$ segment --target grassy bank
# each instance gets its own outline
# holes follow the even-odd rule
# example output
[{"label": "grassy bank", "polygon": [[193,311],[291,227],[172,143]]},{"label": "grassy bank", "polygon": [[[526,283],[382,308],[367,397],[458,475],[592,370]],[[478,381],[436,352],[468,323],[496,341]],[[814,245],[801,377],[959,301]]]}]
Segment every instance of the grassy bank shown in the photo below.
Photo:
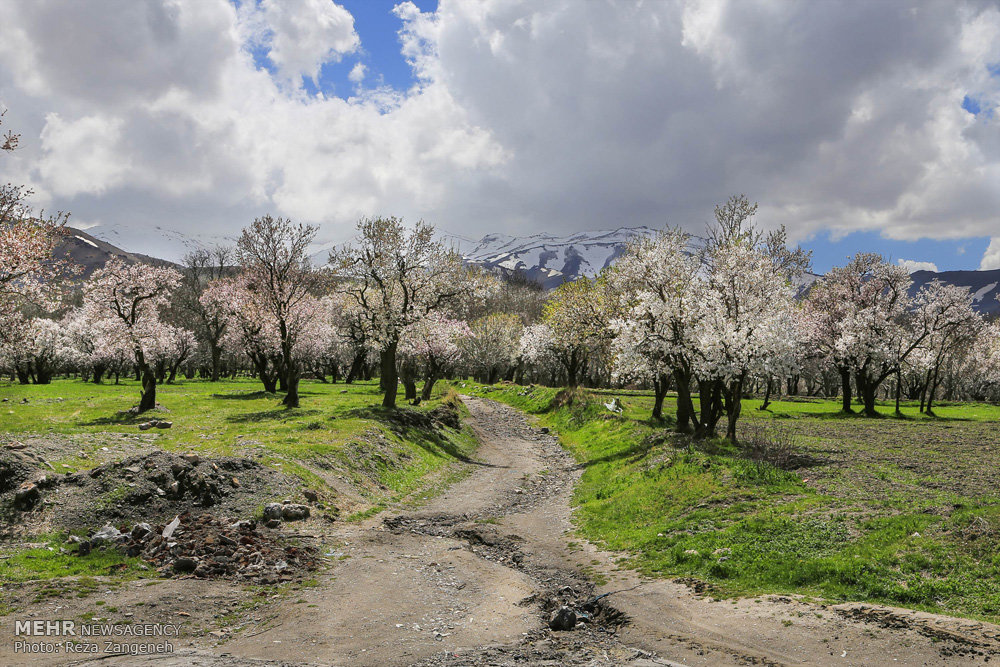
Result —
[{"label": "grassy bank", "polygon": [[[316,490],[322,502],[316,512],[349,521],[367,517],[394,502],[418,502],[456,478],[458,469],[450,465],[474,452],[476,441],[470,429],[443,427],[430,419],[430,413],[445,403],[461,413],[465,410],[443,382],[431,400],[417,407],[402,405],[396,411],[383,410],[377,383],[331,384],[304,381],[300,388],[302,408],[288,410],[279,405],[280,398],[260,392],[258,384],[247,379],[220,382],[184,381],[158,388],[159,409],[137,417],[126,412],[138,399],[139,387],[134,381],[97,385],[74,380],[58,380],[47,386],[0,384],[0,445],[28,454],[41,463],[39,473],[72,473],[162,450],[180,453],[195,452],[207,457],[239,456],[284,473],[261,503],[289,497],[304,503],[303,488]],[[13,492],[5,493],[0,518],[0,617],[19,605],[61,595],[82,596],[132,580],[159,576],[148,564],[110,547],[95,547],[88,555],[80,555],[66,539],[68,531],[85,537],[105,522],[84,508],[108,509],[130,495],[134,483],[111,487],[105,497],[85,498],[49,490],[45,496],[56,504],[24,515],[12,506]],[[75,502],[90,503],[77,513],[93,519],[55,526],[52,513],[64,510]],[[139,430],[139,424],[153,418],[172,422],[169,429]],[[260,513],[262,503],[227,509],[248,517]],[[118,521],[125,531],[132,524]]]},{"label": "grassy bank", "polygon": [[[56,472],[73,472],[153,448],[179,452],[193,451],[207,455],[247,455],[301,479],[304,484],[321,488],[336,480],[351,488],[371,509],[422,490],[433,475],[473,450],[475,442],[470,430],[433,429],[410,416],[424,414],[440,405],[447,387],[442,383],[432,399],[418,407],[403,406],[402,414],[382,409],[377,382],[361,382],[350,385],[303,381],[300,389],[302,408],[288,410],[279,405],[279,398],[259,391],[260,384],[246,378],[221,382],[185,381],[158,387],[157,399],[164,409],[137,416],[122,413],[137,402],[140,389],[135,381],[97,385],[71,380],[58,380],[49,385],[0,385],[0,442],[31,440],[33,448],[43,453]],[[172,421],[172,428],[139,431],[138,424],[152,418]]]},{"label": "grassy bank", "polygon": [[[908,419],[844,417],[837,414],[838,403],[814,399],[776,402],[767,413],[756,410],[757,402],[745,401],[743,428],[778,429],[795,443],[792,458],[782,468],[747,457],[747,453],[721,441],[695,442],[649,420],[652,397],[643,392],[580,391],[568,401],[553,388],[500,386],[469,389],[527,411],[558,432],[564,444],[586,468],[575,494],[577,528],[586,538],[631,555],[631,565],[656,576],[692,576],[709,583],[721,594],[793,593],[831,600],[870,601],[1000,621],[1000,444],[1000,407],[985,405],[942,405],[936,419],[919,416],[914,406],[903,406]],[[626,408],[620,416],[603,406],[617,395]]]}]

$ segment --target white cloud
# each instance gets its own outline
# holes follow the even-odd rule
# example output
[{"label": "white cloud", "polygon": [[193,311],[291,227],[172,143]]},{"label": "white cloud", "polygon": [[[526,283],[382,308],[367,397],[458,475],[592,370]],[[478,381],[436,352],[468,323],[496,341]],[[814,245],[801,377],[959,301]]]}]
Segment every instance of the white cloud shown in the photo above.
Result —
[{"label": "white cloud", "polygon": [[260,7],[262,11],[261,27],[270,32],[270,43],[269,56],[283,77],[295,84],[301,76],[316,79],[322,65],[329,62],[337,62],[346,54],[354,52],[360,44],[360,39],[354,29],[354,18],[348,11],[330,0],[262,0]]},{"label": "white cloud", "polygon": [[906,269],[908,273],[913,273],[917,271],[927,271],[938,272],[939,270],[937,266],[934,262],[903,259],[899,259],[898,264]]},{"label": "white cloud", "polygon": [[1000,237],[992,237],[990,243],[985,252],[980,263],[979,270],[985,270],[1000,269]]},{"label": "white cloud", "polygon": [[357,62],[352,68],[347,78],[354,83],[359,84],[364,80],[366,73],[366,67],[362,62]]},{"label": "white cloud", "polygon": [[[740,191],[761,202],[760,223],[788,225],[793,237],[875,228],[891,239],[994,235],[1000,195],[1000,114],[972,116],[960,107],[966,93],[983,100],[984,108],[1000,106],[1000,77],[990,77],[985,64],[1000,62],[1000,9],[987,3],[774,3],[763,0],[632,3],[508,0],[441,3],[437,12],[422,12],[409,1],[396,6],[401,31],[378,37],[400,45],[418,80],[409,91],[370,87],[362,62],[350,69],[356,97],[306,96],[299,82],[361,47],[350,13],[329,0],[245,1],[237,8],[226,0],[146,0],[79,3],[0,0],[5,39],[0,41],[0,100],[12,109],[7,121],[24,135],[20,153],[0,163],[0,178],[32,183],[48,207],[64,209],[149,245],[148,227],[232,236],[255,215],[270,212],[322,225],[325,238],[344,240],[358,215],[387,213],[420,218],[469,236],[494,231],[518,233],[671,223],[698,230],[718,201]],[[278,72],[257,70],[254,53],[268,53]],[[990,245],[1000,259],[1000,240]]]},{"label": "white cloud", "polygon": [[120,158],[118,144],[121,139],[122,119],[104,116],[88,116],[70,122],[64,121],[56,112],[48,115],[40,137],[44,155],[38,166],[40,175],[54,195],[71,196],[79,194],[100,194],[122,182],[129,168],[128,161]]}]

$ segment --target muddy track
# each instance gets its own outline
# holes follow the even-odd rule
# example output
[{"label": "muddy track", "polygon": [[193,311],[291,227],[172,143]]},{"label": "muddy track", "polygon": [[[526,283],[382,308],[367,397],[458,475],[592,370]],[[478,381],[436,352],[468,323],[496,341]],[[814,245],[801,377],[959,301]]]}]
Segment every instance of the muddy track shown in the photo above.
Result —
[{"label": "muddy track", "polygon": [[[492,401],[463,396],[481,443],[469,475],[418,510],[374,518],[360,525],[339,526],[325,536],[337,561],[317,587],[303,591],[300,598],[275,604],[269,616],[223,644],[193,646],[168,657],[105,657],[102,664],[193,665],[453,665],[931,665],[988,663],[1000,661],[1000,628],[988,624],[868,605],[820,605],[782,596],[715,602],[697,582],[646,579],[616,565],[617,557],[572,536],[570,495],[581,471],[553,436],[529,425],[522,413]],[[548,618],[563,605],[574,610],[581,622],[571,631],[550,631]]]}]

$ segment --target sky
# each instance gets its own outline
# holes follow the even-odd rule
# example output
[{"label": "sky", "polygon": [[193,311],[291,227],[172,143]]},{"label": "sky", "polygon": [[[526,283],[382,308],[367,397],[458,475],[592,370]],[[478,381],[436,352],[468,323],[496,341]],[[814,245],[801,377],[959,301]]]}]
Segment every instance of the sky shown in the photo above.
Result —
[{"label": "sky", "polygon": [[21,149],[0,159],[0,179],[32,186],[37,207],[71,212],[71,223],[130,250],[177,259],[189,243],[227,242],[255,217],[268,213],[319,226],[318,246],[346,242],[361,216],[396,215],[472,239],[494,232],[521,235],[677,224],[697,234],[711,218],[714,205],[739,192],[760,203],[757,222],[766,229],[785,224],[791,240],[813,250],[815,270],[823,272],[858,251],[877,251],[913,269],[1000,269],[1000,0],[774,2],[770,0],[424,0],[89,0],[0,0],[0,104],[8,110],[3,127],[21,133]]}]

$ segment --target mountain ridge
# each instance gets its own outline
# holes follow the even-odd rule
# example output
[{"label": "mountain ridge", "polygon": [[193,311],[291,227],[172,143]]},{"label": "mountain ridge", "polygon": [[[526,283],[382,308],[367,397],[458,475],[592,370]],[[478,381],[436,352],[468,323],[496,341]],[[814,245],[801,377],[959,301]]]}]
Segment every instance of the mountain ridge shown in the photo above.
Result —
[{"label": "mountain ridge", "polygon": [[[472,239],[455,233],[443,232],[440,239],[460,254],[465,262],[504,275],[519,273],[549,289],[584,276],[592,277],[621,256],[630,242],[638,238],[654,236],[659,231],[648,227],[620,227],[615,229],[577,232],[566,235],[557,235],[543,232],[521,237],[498,233],[487,234],[479,239]],[[129,252],[77,228],[66,227],[56,255],[83,265],[83,277],[87,277],[111,257],[117,257],[129,263],[142,262],[164,266],[179,267],[176,263],[142,254]],[[1000,315],[1000,269],[986,270],[961,270],[937,272],[921,270],[911,273],[913,293],[932,280],[969,288],[973,295],[974,305],[979,312],[990,315]],[[807,272],[798,283],[799,293],[804,293],[820,275]],[[328,249],[312,254],[312,261],[325,265]]]}]

